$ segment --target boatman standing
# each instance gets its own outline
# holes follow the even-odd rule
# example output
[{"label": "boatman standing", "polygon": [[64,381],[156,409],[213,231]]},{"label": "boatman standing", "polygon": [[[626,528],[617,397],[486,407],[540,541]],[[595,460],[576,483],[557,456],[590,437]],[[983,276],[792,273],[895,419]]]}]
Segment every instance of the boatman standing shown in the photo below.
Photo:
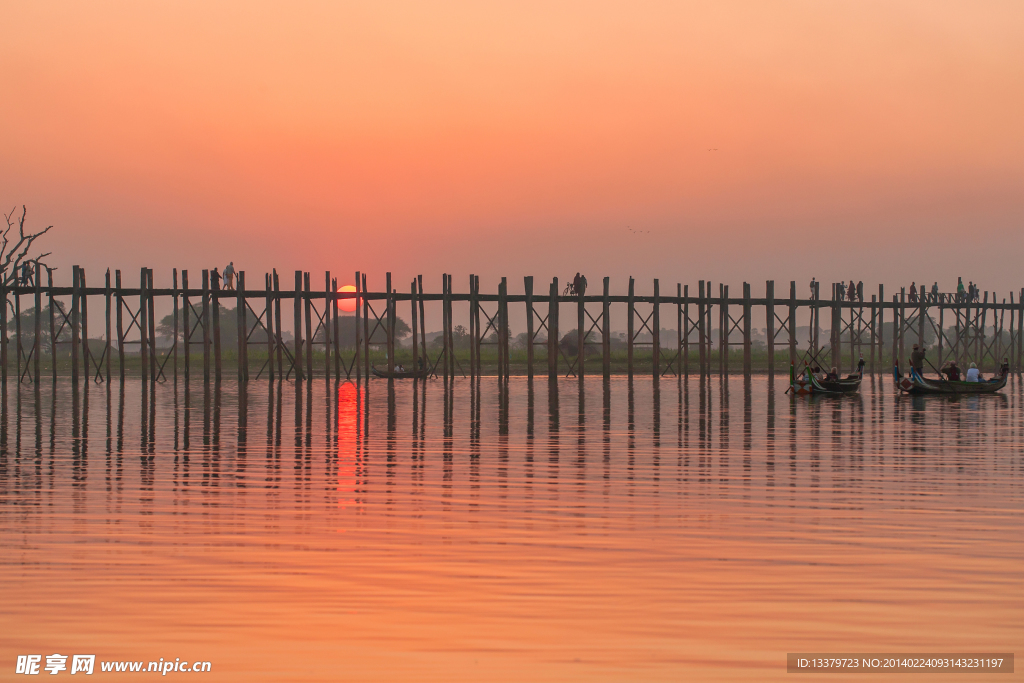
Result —
[{"label": "boatman standing", "polygon": [[911,366],[918,375],[923,377],[923,367],[925,356],[925,350],[920,348],[918,344],[914,344],[910,359]]}]

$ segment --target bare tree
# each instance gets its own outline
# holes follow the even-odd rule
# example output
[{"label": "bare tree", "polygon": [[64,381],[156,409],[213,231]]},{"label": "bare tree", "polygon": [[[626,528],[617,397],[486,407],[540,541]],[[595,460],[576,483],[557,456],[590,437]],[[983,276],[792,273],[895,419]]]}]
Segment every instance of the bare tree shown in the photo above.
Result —
[{"label": "bare tree", "polygon": [[20,271],[25,266],[31,266],[34,273],[36,264],[48,269],[48,267],[42,260],[52,252],[42,253],[33,257],[29,256],[34,241],[48,232],[53,226],[48,226],[39,232],[27,233],[24,228],[27,210],[23,205],[23,211],[17,222],[18,232],[17,236],[9,235],[15,226],[14,218],[16,207],[4,215],[7,225],[0,237],[0,276],[5,286],[14,286],[18,284]]}]

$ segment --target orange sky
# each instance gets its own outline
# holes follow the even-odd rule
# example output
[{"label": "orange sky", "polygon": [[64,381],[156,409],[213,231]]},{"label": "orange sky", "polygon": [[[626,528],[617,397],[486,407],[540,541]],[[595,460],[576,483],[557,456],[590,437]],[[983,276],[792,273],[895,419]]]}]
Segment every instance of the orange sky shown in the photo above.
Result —
[{"label": "orange sky", "polygon": [[232,260],[260,284],[266,268],[371,272],[378,285],[389,268],[401,284],[420,272],[435,290],[444,271],[453,272],[460,290],[474,271],[488,288],[503,274],[519,292],[524,273],[542,280],[583,270],[593,284],[609,274],[617,291],[629,274],[645,280],[754,282],[758,294],[766,278],[787,281],[858,279],[890,285],[935,279],[951,290],[958,274],[999,290],[1024,286],[1019,266],[1024,240],[1024,3],[850,3],[383,3],[34,2],[7,5],[0,51],[0,205],[29,204],[30,222],[57,225],[50,247],[65,280],[73,262],[97,272],[109,265],[136,274],[141,264],[156,268],[158,284],[168,281],[171,266],[196,270]]}]

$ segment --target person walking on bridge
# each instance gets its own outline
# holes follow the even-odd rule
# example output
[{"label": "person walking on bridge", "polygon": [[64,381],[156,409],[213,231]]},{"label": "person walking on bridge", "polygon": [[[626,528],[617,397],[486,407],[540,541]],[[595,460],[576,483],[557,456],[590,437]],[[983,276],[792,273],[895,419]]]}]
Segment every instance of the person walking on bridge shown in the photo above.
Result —
[{"label": "person walking on bridge", "polygon": [[226,290],[234,290],[235,288],[234,284],[235,272],[232,261],[225,267],[223,271],[224,284]]}]

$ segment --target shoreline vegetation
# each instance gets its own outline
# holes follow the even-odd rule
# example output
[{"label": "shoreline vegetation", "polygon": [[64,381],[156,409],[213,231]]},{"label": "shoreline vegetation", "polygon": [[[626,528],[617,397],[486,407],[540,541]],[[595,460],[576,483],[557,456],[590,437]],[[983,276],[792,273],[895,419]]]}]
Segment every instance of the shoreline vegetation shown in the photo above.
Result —
[{"label": "shoreline vegetation", "polygon": [[[250,381],[267,379],[267,349],[250,347],[247,352]],[[98,340],[90,340],[91,354],[88,371],[82,374],[90,379],[106,376],[105,364],[101,363],[104,345]],[[634,377],[653,376],[651,348],[634,348]],[[671,361],[677,352],[674,348],[661,348],[662,377],[672,377],[682,371],[681,357]],[[496,348],[484,345],[481,351],[481,374],[486,376],[498,373],[498,354]],[[237,352],[233,348],[221,350],[222,378],[231,380],[237,376]],[[509,374],[516,376],[527,376],[527,358],[525,349],[515,349],[510,352]],[[627,352],[615,350],[610,355],[610,374],[625,376],[628,372]],[[768,374],[768,352],[762,348],[751,351],[751,370],[753,374]],[[600,377],[603,371],[600,346],[586,356],[585,375]],[[735,347],[729,351],[727,375],[743,375],[743,348]],[[141,377],[141,357],[137,351],[125,353],[125,376]],[[547,376],[547,347],[536,346],[534,356],[534,377]],[[468,349],[455,351],[455,376],[470,375],[470,356]],[[158,348],[156,365],[163,366],[164,378],[173,379],[174,372],[170,349]],[[789,371],[789,347],[776,348],[774,372],[783,375]],[[58,351],[56,375],[70,377],[72,373],[70,353],[62,349]],[[190,375],[192,379],[203,379],[203,354],[194,352],[190,356]],[[314,348],[312,365],[315,379],[325,376],[324,350]],[[875,374],[890,374],[893,367],[891,353],[883,353],[881,359],[876,355]],[[843,357],[838,369],[842,373],[854,372],[859,356],[850,357],[848,347],[843,349]],[[410,369],[414,366],[411,348],[396,348],[395,361]],[[53,376],[52,357],[45,353],[40,358],[41,382]],[[369,361],[379,369],[388,366],[385,350],[371,350]],[[577,359],[572,355],[559,356],[559,377],[572,376],[568,365]],[[428,349],[430,366],[440,375],[443,362],[438,349]],[[699,356],[696,348],[691,346],[688,365],[690,375],[699,375]],[[21,364],[23,382],[30,383],[33,374],[35,358]],[[17,382],[17,366],[13,347],[8,363],[8,381]],[[117,351],[112,350],[110,368],[112,381],[121,376]],[[355,348],[341,348],[342,365],[349,368],[355,355]],[[710,374],[719,375],[719,351],[714,349],[710,361]],[[829,347],[824,347],[816,354],[822,368],[830,362]],[[797,365],[798,371],[809,358],[806,348],[797,348]],[[185,357],[178,354],[178,377],[184,377]],[[983,372],[995,371],[999,365],[990,362],[978,365]],[[929,347],[928,360],[937,366],[937,350]],[[871,371],[869,350],[864,356],[866,373]],[[289,362],[286,355],[284,362],[287,379],[292,379],[295,373],[288,373]],[[357,376],[353,367],[347,378],[353,379]],[[926,374],[935,372],[926,362]],[[346,379],[344,366],[340,378]]]}]

